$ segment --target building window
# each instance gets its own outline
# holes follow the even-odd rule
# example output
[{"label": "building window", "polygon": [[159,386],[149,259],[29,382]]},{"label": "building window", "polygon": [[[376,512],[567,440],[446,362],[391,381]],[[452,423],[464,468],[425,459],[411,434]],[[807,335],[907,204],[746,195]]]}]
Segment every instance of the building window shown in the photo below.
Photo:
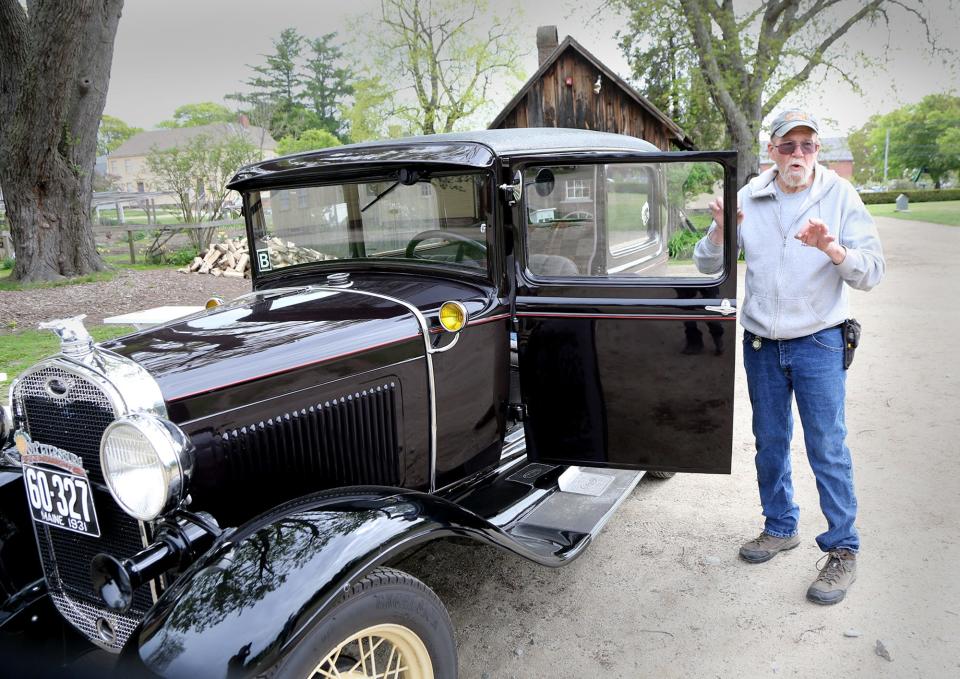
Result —
[{"label": "building window", "polygon": [[566,179],[566,200],[590,200],[590,187],[589,180],[585,179]]},{"label": "building window", "polygon": [[290,209],[290,191],[284,190],[277,192],[278,204],[278,209],[281,211],[285,211]]},{"label": "building window", "polygon": [[132,169],[132,163],[131,159],[125,159],[124,162],[124,172],[128,174],[131,173]]},{"label": "building window", "polygon": [[298,206],[301,208],[305,208],[309,207],[308,198],[308,192],[302,189],[297,191],[298,197]]},{"label": "building window", "polygon": [[137,182],[137,192],[141,193],[145,192],[145,187],[144,182]]}]

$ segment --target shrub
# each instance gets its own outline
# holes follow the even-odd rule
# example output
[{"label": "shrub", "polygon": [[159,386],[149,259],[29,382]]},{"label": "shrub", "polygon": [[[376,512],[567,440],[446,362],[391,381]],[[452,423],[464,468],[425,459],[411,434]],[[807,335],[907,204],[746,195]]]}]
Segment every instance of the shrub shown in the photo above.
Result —
[{"label": "shrub", "polygon": [[907,196],[910,202],[924,202],[941,201],[960,200],[960,189],[943,189],[939,190],[915,190],[889,191],[870,193],[861,193],[860,196],[865,204],[895,203],[897,196],[902,193]]},{"label": "shrub", "polygon": [[167,263],[179,266],[185,266],[191,263],[198,254],[198,249],[187,247],[167,254],[164,258]]},{"label": "shrub", "polygon": [[686,229],[682,229],[675,232],[671,237],[668,244],[668,251],[671,259],[691,259],[693,255],[693,251],[697,242],[702,238],[703,234],[698,232],[694,232]]},{"label": "shrub", "polygon": [[6,257],[0,261],[0,270],[10,270],[14,267],[15,261],[12,257]]}]

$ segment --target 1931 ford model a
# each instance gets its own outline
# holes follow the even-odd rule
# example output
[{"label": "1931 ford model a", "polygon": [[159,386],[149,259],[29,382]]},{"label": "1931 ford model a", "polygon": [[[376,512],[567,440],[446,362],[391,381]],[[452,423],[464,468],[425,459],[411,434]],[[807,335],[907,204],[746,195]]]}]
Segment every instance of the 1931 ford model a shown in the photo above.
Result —
[{"label": "1931 ford model a", "polygon": [[577,130],[492,130],[349,146],[265,161],[241,170],[230,185],[242,194],[253,264],[253,292],[208,311],[95,346],[77,322],[57,323],[63,351],[16,378],[3,419],[0,483],[4,603],[0,631],[9,639],[26,639],[49,604],[90,642],[156,674],[168,676],[320,676],[455,677],[456,651],[448,615],[434,594],[414,578],[386,566],[431,539],[468,537],[549,566],[561,566],[580,554],[645,471],[729,473],[732,418],[735,251],[728,229],[724,272],[706,277],[680,251],[668,256],[668,240],[696,215],[686,200],[722,179],[727,206],[735,205],[733,153],[665,153],[638,139]]}]

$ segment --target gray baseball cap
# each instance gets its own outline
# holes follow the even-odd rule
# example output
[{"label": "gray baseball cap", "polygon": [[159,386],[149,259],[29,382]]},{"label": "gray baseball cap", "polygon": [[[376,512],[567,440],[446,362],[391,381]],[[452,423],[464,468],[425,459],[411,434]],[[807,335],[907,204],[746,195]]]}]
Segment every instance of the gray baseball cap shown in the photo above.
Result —
[{"label": "gray baseball cap", "polygon": [[770,132],[772,137],[782,137],[791,130],[797,127],[802,126],[812,129],[814,133],[819,134],[818,121],[813,115],[805,111],[798,109],[787,109],[779,113],[775,118],[771,126]]}]

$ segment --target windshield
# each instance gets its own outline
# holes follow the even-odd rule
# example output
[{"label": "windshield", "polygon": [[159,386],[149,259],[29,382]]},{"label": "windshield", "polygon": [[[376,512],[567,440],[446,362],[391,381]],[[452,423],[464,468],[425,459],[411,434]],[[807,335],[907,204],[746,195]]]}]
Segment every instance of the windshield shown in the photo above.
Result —
[{"label": "windshield", "polygon": [[417,171],[403,170],[394,178],[253,192],[248,197],[255,244],[255,260],[261,273],[306,263],[330,260],[359,260],[368,259],[428,262],[478,271],[487,269],[487,231],[492,222],[493,189],[490,174],[465,174],[427,175]]}]

